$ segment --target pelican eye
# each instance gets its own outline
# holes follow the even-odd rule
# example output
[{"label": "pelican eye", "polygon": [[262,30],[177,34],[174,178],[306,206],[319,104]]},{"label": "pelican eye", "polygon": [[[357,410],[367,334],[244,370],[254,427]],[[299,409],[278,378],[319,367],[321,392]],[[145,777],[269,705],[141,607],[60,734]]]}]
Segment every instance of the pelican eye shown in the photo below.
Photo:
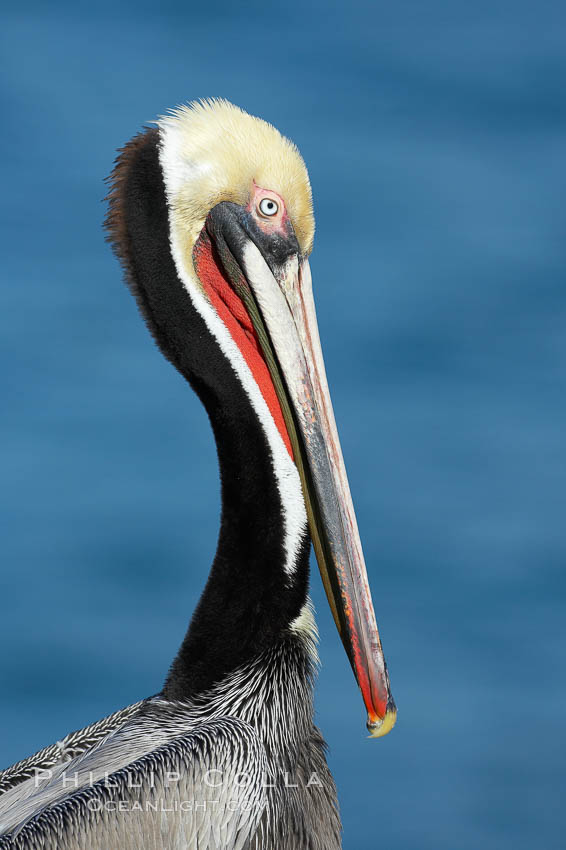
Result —
[{"label": "pelican eye", "polygon": [[277,214],[279,207],[276,201],[268,197],[264,197],[259,204],[259,211],[263,216],[271,217]]}]

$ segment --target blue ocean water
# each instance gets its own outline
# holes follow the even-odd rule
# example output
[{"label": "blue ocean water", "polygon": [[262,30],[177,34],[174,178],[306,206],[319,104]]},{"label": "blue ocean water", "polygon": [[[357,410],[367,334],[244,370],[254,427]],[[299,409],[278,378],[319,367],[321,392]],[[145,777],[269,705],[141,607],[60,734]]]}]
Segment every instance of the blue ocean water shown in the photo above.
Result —
[{"label": "blue ocean water", "polygon": [[312,269],[327,367],[399,716],[396,730],[382,741],[366,740],[362,704],[329,614],[317,573],[312,573],[323,664],[317,689],[317,719],[330,745],[330,761],[339,789],[347,850],[490,850],[563,847],[565,672],[564,608],[566,544],[566,257],[564,235],[566,120],[566,13],[561,3],[414,2],[160,3],[4,3],[2,27],[2,239],[0,334],[2,377],[0,436],[2,555],[0,610],[0,763],[7,764],[120,707],[158,690],[202,588],[215,550],[220,488],[212,436],[201,405],[150,341],[101,231],[104,185],[116,148],[167,107],[201,96],[223,96],[270,121],[297,142],[310,168],[318,227]]}]

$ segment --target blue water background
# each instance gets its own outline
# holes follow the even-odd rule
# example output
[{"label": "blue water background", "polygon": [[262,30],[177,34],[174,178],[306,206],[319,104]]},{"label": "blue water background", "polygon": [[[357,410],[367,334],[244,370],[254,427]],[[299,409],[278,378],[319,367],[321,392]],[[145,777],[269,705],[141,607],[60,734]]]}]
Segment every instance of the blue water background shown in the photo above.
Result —
[{"label": "blue water background", "polygon": [[2,73],[1,431],[0,762],[6,764],[160,687],[208,573],[218,529],[219,487],[213,439],[201,405],[149,339],[101,231],[104,185],[116,148],[167,107],[200,96],[224,96],[272,122],[297,142],[310,168],[318,227],[312,269],[329,376],[399,716],[396,731],[381,741],[366,740],[362,703],[327,609],[318,574],[313,574],[323,665],[317,689],[317,718],[329,743],[331,765],[339,787],[347,850],[564,848],[566,672],[564,626],[566,539],[566,263],[564,238],[566,182],[566,13],[561,3],[421,2],[149,3],[4,3],[0,32]]}]

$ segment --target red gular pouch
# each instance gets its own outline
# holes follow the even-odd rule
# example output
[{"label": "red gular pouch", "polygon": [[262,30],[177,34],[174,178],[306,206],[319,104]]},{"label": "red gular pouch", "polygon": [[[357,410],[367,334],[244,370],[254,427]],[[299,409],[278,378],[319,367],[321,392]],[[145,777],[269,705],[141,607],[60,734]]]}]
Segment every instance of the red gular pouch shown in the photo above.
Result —
[{"label": "red gular pouch", "polygon": [[238,347],[255,380],[266,403],[289,454],[293,459],[293,454],[291,444],[279,402],[269,369],[264,359],[258,337],[244,303],[234,290],[222,267],[208,233],[203,229],[193,251],[193,259],[196,272],[207,297]]}]

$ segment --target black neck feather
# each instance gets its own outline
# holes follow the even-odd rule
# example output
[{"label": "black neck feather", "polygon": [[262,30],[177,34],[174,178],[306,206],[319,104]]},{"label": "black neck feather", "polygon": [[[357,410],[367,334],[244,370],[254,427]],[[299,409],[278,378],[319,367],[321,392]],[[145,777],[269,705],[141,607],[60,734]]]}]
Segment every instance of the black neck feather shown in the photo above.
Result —
[{"label": "black neck feather", "polygon": [[301,610],[307,595],[309,543],[306,535],[296,572],[291,581],[284,571],[284,535],[283,512],[265,433],[239,380],[180,282],[169,246],[169,222],[163,177],[158,155],[159,130],[149,130],[135,138],[122,150],[113,173],[107,224],[110,239],[124,267],[129,284],[149,328],[162,352],[190,383],[206,407],[215,435],[222,481],[222,514],[218,548],[208,581],[162,692],[169,698],[184,699],[202,692],[278,640]]}]

